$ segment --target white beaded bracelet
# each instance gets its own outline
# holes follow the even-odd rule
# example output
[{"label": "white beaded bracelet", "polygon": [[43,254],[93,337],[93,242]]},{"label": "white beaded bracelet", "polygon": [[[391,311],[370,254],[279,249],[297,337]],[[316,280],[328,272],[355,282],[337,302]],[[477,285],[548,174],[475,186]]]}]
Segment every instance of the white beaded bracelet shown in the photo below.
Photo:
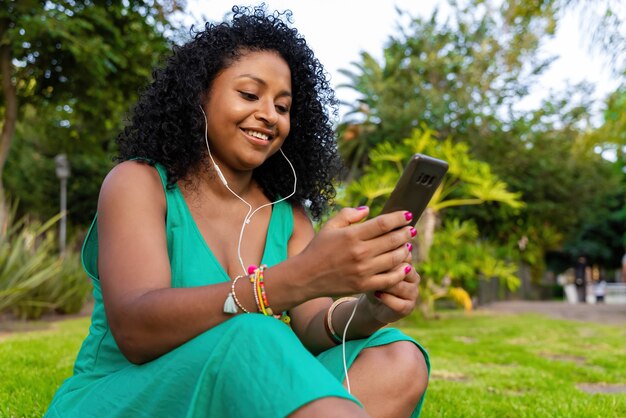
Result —
[{"label": "white beaded bracelet", "polygon": [[226,300],[224,304],[223,312],[230,314],[237,314],[237,306],[245,313],[249,313],[249,311],[245,309],[238,299],[236,295],[235,288],[236,283],[240,278],[245,276],[237,276],[232,282],[231,287],[231,291],[228,295]]}]

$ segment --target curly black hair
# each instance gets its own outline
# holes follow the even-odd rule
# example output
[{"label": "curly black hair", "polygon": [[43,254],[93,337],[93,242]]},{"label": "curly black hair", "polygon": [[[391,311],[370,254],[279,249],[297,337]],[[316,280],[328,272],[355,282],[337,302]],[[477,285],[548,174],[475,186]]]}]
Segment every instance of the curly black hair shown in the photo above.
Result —
[{"label": "curly black hair", "polygon": [[[204,119],[200,105],[218,74],[246,53],[253,51],[275,51],[286,61],[291,71],[292,85],[291,129],[282,147],[294,166],[298,177],[297,191],[290,200],[306,207],[314,219],[320,219],[336,193],[333,183],[342,168],[330,115],[337,115],[337,100],[323,67],[303,38],[296,29],[289,26],[292,22],[292,11],[267,13],[265,3],[255,7],[233,6],[231,22],[206,23],[203,30],[197,31],[191,28],[192,40],[181,46],[175,46],[164,66],[153,71],[153,81],[141,95],[133,109],[130,122],[118,136],[118,161],[138,158],[160,163],[167,169],[169,186],[173,187],[178,180],[183,179],[208,156],[204,140]],[[253,176],[271,200],[291,194],[293,186],[293,174],[281,155],[277,152],[253,172]]]}]

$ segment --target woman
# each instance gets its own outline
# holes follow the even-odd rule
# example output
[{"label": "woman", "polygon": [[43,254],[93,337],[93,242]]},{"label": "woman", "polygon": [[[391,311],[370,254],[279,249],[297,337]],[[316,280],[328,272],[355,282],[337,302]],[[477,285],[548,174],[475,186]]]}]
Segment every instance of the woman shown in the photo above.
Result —
[{"label": "woman", "polygon": [[310,218],[320,219],[334,193],[332,182],[340,167],[328,110],[337,104],[322,67],[302,38],[279,13],[267,14],[264,8],[234,8],[231,22],[208,24],[186,45],[177,48],[136,104],[131,122],[119,136],[119,162],[104,179],[98,203],[98,213],[83,247],[83,263],[94,284],[95,305],[90,331],[75,362],[74,375],[63,383],[53,400],[46,417],[246,417],[419,416],[428,377],[428,355],[415,341],[395,329],[382,327],[411,313],[416,301],[419,277],[410,264],[411,213],[397,212],[366,220],[369,208],[345,208],[315,235]]}]

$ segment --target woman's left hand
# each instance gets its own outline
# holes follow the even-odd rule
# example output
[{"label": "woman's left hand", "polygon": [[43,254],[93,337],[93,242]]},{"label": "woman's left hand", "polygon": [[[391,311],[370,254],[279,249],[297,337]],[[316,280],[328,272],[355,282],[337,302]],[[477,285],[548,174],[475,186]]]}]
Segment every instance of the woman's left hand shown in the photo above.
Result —
[{"label": "woman's left hand", "polygon": [[373,319],[381,323],[391,323],[396,321],[409,315],[415,307],[417,298],[419,294],[419,285],[420,277],[411,264],[412,260],[411,254],[404,260],[407,262],[399,267],[406,270],[406,276],[404,280],[389,288],[373,293],[367,293],[366,297],[363,301]]}]

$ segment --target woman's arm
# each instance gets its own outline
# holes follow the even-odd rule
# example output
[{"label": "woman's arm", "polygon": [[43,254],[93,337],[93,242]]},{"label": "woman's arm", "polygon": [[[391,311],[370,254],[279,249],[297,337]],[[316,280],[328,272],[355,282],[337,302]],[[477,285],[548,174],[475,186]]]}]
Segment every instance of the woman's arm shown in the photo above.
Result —
[{"label": "woman's arm", "polygon": [[[406,257],[401,265],[395,268],[401,270],[400,276],[406,276],[400,283],[408,282],[408,284],[396,284],[380,295],[380,299],[376,298],[372,292],[358,300],[343,303],[337,306],[331,318],[333,327],[339,335],[343,336],[346,325],[357,303],[358,306],[348,328],[347,340],[367,337],[388,323],[396,320],[412,311],[417,295],[416,286],[410,283],[416,281],[416,275],[411,268],[413,274],[404,271],[411,259],[410,250],[406,247]],[[306,302],[291,309],[292,327],[303,343],[311,351],[316,353],[337,345],[329,335],[323,322],[327,320],[326,315],[333,301],[331,297],[321,297]],[[311,241],[315,235],[310,221],[302,209],[294,209],[294,232],[289,243],[289,256],[298,255]],[[392,311],[383,303],[382,298],[386,299],[389,304],[402,313]],[[365,216],[369,213],[364,209]]]},{"label": "woman's arm", "polygon": [[[331,347],[334,345],[324,331],[323,323],[321,322],[326,311],[331,305],[334,300],[330,297],[320,297],[305,302],[297,306],[293,307],[290,311],[292,328],[306,347],[314,353],[322,351]],[[288,245],[288,252],[289,258],[298,254],[310,243],[315,234],[312,224],[305,212],[301,207],[294,207],[294,229]]]},{"label": "woman's arm", "polygon": [[[151,361],[233,316],[223,313],[223,305],[231,288],[230,282],[190,288],[172,288],[165,227],[166,209],[165,197],[158,172],[146,164],[129,161],[116,166],[109,174],[103,183],[98,204],[98,224],[99,244],[98,267],[105,309],[111,330],[121,351],[132,363]],[[344,295],[389,288],[404,279],[394,271],[406,257],[404,245],[410,238],[406,221],[401,214],[391,214],[361,223],[367,212],[347,208],[329,221],[315,239],[310,221],[303,218],[296,219],[293,241],[289,249],[291,258],[265,271],[266,287],[271,306],[276,311],[289,310],[308,301],[312,301],[302,309],[302,319],[296,319],[295,328],[310,347],[325,347],[329,342],[323,343],[323,334],[313,320],[331,300],[315,298],[331,295]],[[237,296],[242,305],[254,312],[256,305],[251,285],[248,280],[238,280]]]},{"label": "woman's arm", "polygon": [[122,353],[133,363],[141,363],[154,359],[229,318],[222,310],[222,305],[230,290],[230,282],[194,288],[171,288],[171,278],[165,228],[166,207],[165,196],[158,172],[151,166],[139,162],[127,161],[116,166],[107,176],[103,183],[98,204],[98,269],[107,317],[111,330]]}]

